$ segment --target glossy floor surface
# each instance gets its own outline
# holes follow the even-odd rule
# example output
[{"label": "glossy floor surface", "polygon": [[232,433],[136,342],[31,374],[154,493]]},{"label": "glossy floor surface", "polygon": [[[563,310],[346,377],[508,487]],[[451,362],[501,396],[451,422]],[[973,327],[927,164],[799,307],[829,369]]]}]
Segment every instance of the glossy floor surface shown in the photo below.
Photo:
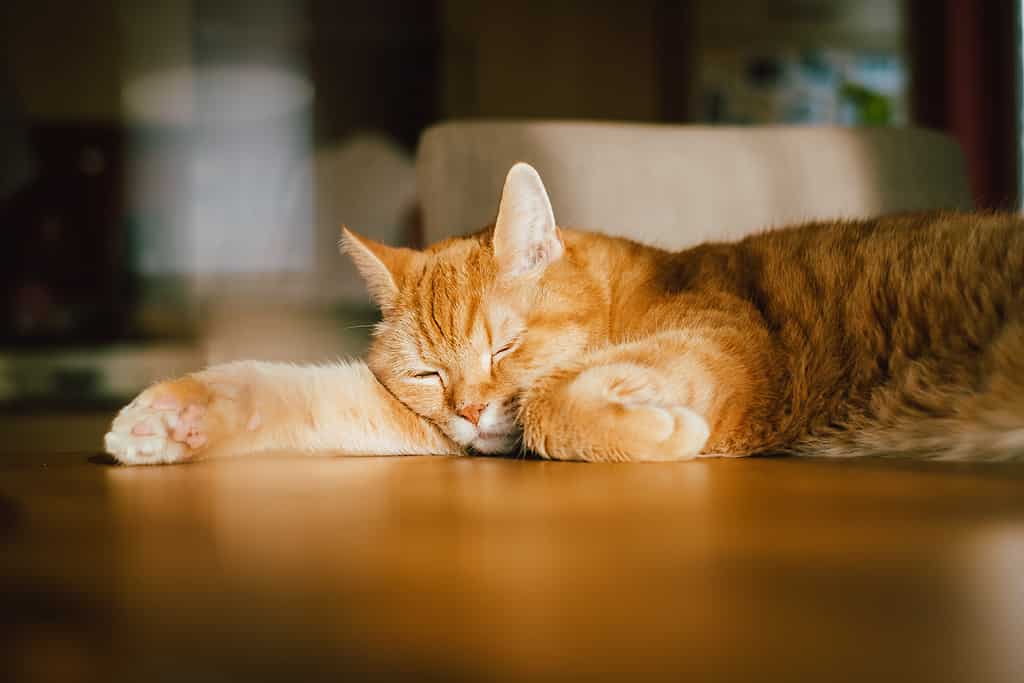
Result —
[{"label": "glossy floor surface", "polygon": [[974,466],[883,461],[831,462],[788,459],[715,460],[655,465],[592,465],[492,459],[274,457],[149,468],[112,467],[97,456],[0,455],[0,678],[27,681],[437,680],[934,681],[1024,681],[1024,466]]}]

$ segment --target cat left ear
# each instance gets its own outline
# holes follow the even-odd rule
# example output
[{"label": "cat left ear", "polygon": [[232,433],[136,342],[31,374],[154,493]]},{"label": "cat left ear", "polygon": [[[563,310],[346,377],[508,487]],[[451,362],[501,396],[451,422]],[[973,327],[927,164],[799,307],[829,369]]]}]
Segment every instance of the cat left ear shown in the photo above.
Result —
[{"label": "cat left ear", "polygon": [[494,254],[502,274],[513,277],[529,273],[541,272],[548,265],[562,257],[564,246],[556,224],[548,194],[537,171],[528,164],[520,162],[513,166],[506,177],[494,231],[493,244]]},{"label": "cat left ear", "polygon": [[371,297],[378,306],[385,310],[393,306],[399,290],[401,274],[408,262],[416,252],[409,249],[390,247],[359,235],[343,226],[341,239],[339,244],[341,251],[349,255],[366,283]]}]

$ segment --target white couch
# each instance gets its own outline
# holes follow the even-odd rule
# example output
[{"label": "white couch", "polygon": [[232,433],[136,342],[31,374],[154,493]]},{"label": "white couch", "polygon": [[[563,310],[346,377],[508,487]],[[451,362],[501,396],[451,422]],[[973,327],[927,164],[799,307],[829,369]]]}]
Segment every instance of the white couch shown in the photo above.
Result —
[{"label": "white couch", "polygon": [[417,161],[417,182],[426,242],[479,229],[493,220],[504,175],[515,161],[527,161],[538,169],[550,193],[559,225],[603,231],[678,250],[710,239],[732,239],[769,227],[818,218],[871,216],[896,211],[942,208],[970,208],[972,204],[961,153],[956,143],[939,133],[915,129],[876,128],[856,129],[809,127],[718,127],[534,121],[530,122],[451,122],[432,127],[422,135]]}]

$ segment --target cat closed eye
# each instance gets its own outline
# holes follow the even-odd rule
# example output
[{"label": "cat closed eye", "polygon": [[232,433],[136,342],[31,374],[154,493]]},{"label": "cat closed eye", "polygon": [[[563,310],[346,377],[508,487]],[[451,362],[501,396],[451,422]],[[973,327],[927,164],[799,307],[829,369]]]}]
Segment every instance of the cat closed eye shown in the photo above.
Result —
[{"label": "cat closed eye", "polygon": [[516,347],[514,342],[505,345],[496,351],[492,354],[492,360],[497,361],[512,351]]},{"label": "cat closed eye", "polygon": [[433,371],[423,371],[412,375],[413,379],[419,380],[430,381],[438,381],[443,383],[440,373]]}]

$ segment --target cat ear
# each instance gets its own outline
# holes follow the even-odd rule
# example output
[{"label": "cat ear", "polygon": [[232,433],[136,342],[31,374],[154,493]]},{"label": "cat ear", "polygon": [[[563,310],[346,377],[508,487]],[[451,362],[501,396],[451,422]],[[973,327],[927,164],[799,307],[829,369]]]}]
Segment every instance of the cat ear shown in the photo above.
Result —
[{"label": "cat ear", "polygon": [[371,297],[383,310],[392,306],[398,293],[400,275],[406,264],[415,253],[411,249],[390,247],[359,235],[343,226],[340,244],[340,250],[350,256],[355,264],[357,269],[365,281]]},{"label": "cat ear", "polygon": [[564,248],[554,217],[550,201],[542,181],[535,169],[528,164],[520,162],[513,166],[506,177],[493,236],[493,249],[501,274],[512,277],[533,272],[539,272],[562,256]]}]

